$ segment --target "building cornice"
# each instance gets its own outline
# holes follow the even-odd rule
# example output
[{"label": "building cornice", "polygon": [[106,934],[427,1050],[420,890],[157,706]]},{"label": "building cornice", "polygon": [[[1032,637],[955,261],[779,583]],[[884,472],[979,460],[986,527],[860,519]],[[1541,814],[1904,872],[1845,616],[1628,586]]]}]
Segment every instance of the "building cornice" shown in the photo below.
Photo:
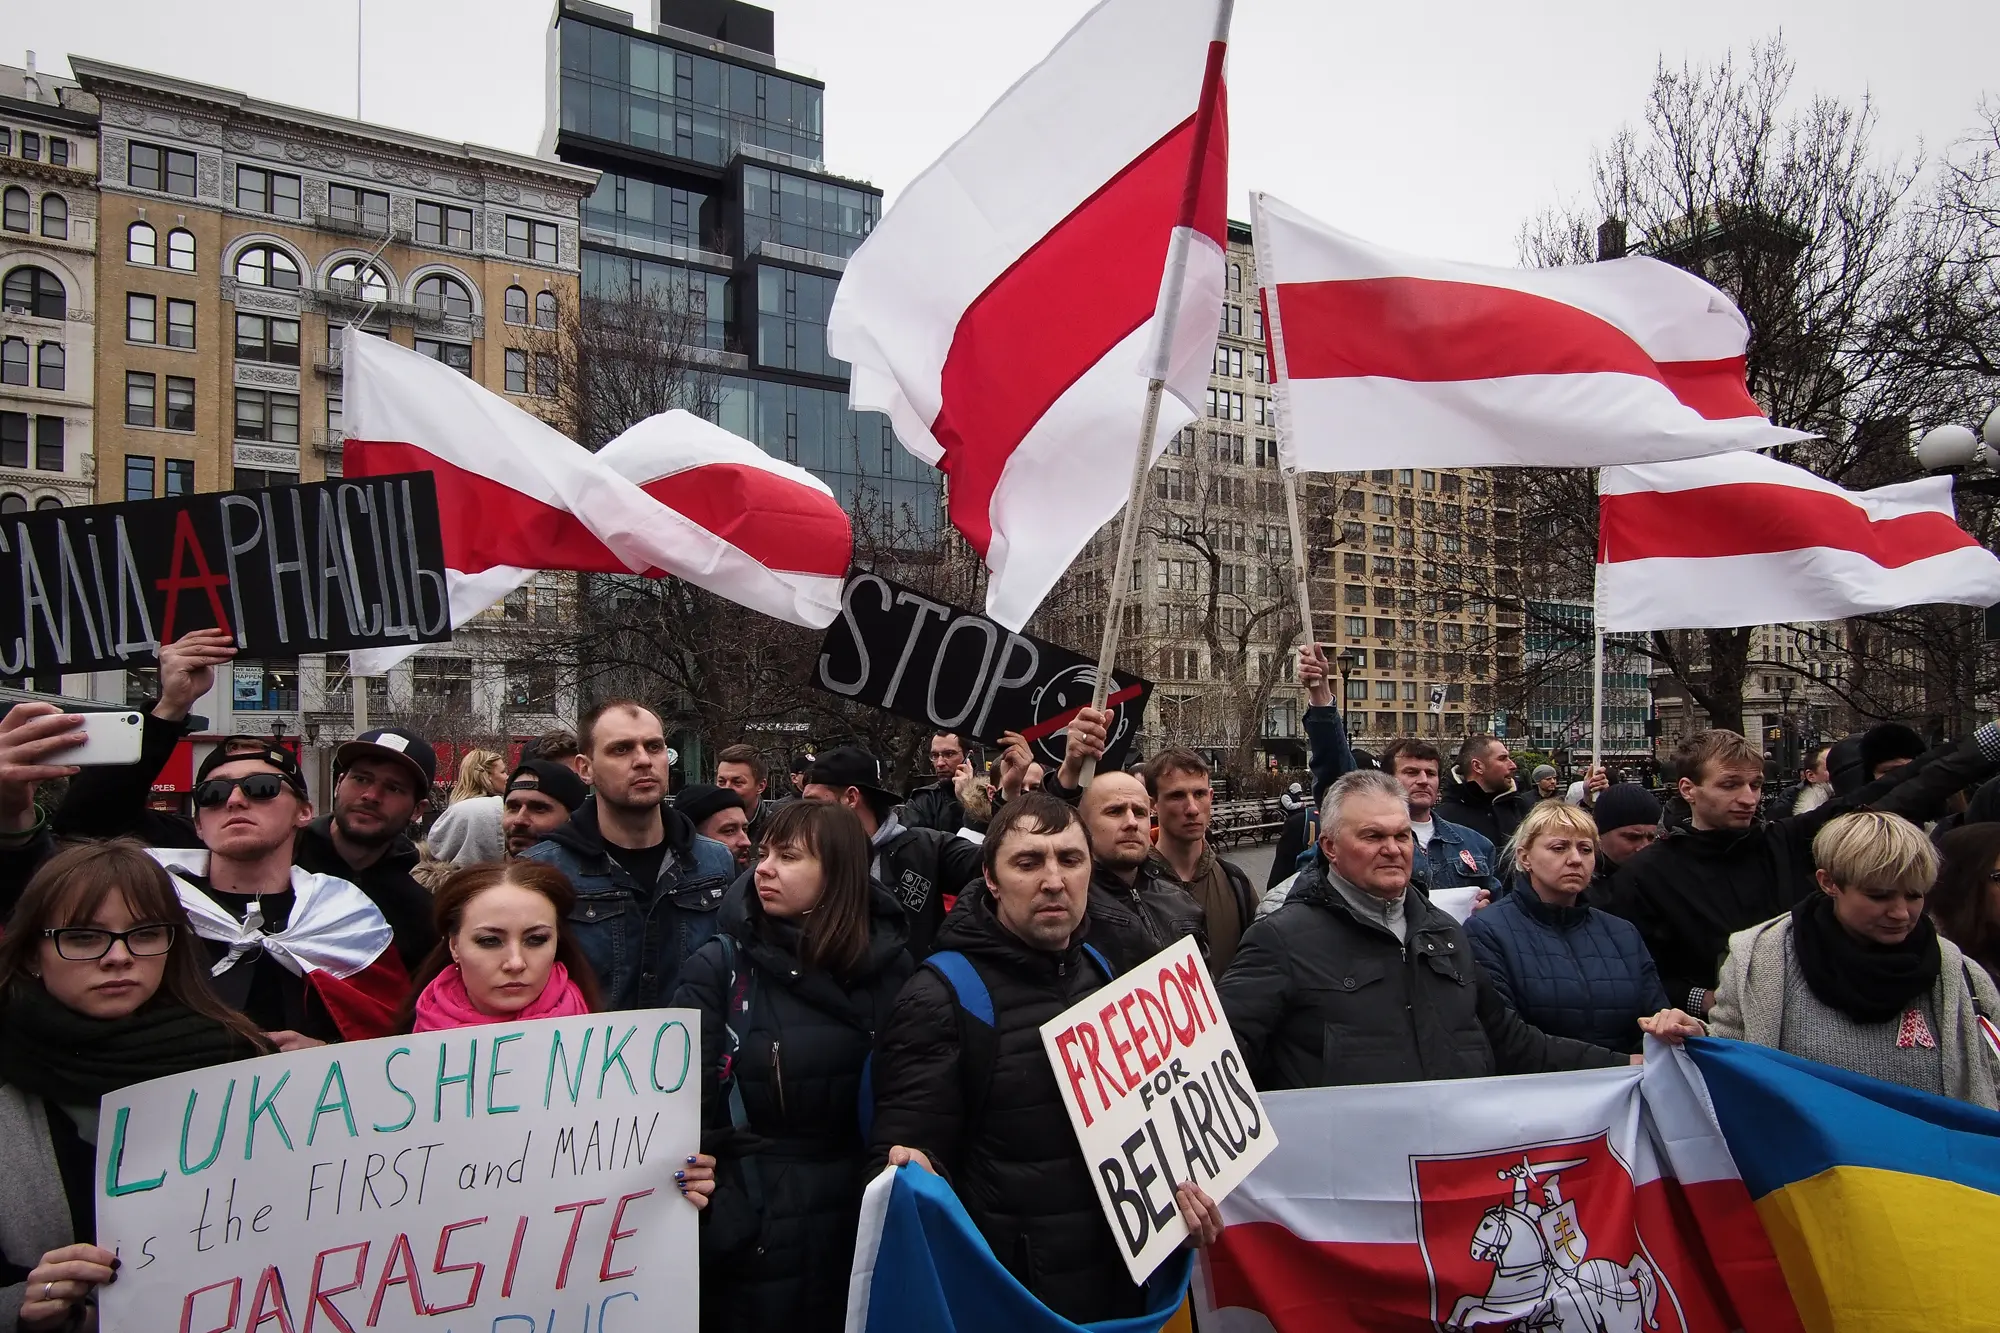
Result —
[{"label": "building cornice", "polygon": [[0,114],[11,118],[28,119],[89,135],[96,133],[97,117],[89,113],[61,106],[0,94]]}]

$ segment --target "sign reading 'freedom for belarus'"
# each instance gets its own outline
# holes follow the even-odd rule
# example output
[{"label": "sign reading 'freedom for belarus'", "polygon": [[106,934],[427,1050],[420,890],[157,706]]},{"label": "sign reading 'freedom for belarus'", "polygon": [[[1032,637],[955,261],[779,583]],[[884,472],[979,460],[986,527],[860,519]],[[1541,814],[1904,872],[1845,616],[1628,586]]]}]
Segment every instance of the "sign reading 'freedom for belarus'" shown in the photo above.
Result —
[{"label": "sign reading 'freedom for belarus'", "polygon": [[1237,1186],[1278,1144],[1221,1010],[1212,979],[1193,939],[1184,938],[1041,1027],[1042,1038],[1097,1191],[1134,1281],[1142,1284],[1189,1234],[1173,1198],[1178,1183],[1193,1182],[1218,1202]]},{"label": "sign reading 'freedom for belarus'", "polygon": [[698,1013],[650,1010],[459,1029],[283,1053],[136,1085],[103,1098],[98,1146],[97,1242],[122,1258],[118,1282],[101,1289],[101,1326],[109,1333],[263,1333],[378,1329],[536,1333],[621,1327],[686,1331],[697,1328],[696,1212],[679,1194],[672,1175],[699,1146]]}]

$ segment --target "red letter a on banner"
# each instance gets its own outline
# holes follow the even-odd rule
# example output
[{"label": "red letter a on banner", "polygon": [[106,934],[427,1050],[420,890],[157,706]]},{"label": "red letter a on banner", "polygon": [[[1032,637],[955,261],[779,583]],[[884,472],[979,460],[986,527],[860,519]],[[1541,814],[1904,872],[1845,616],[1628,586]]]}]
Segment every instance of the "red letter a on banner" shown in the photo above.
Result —
[{"label": "red letter a on banner", "polygon": [[[156,582],[156,587],[167,594],[160,639],[162,646],[173,641],[176,609],[179,595],[188,589],[201,589],[206,592],[217,626],[234,632],[217,590],[228,586],[228,577],[211,572],[203,550],[193,530],[190,513],[184,509],[177,513],[168,578]],[[183,550],[188,552],[198,576],[183,577]]]}]

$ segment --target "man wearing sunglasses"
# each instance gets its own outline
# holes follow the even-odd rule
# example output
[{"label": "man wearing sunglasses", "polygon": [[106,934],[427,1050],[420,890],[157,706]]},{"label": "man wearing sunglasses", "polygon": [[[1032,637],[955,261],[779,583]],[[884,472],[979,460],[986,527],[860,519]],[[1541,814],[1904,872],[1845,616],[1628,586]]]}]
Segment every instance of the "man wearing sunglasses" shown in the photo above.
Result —
[{"label": "man wearing sunglasses", "polygon": [[[406,831],[429,793],[436,765],[432,745],[411,731],[392,727],[369,732],[335,750],[333,813],[303,821],[294,832],[289,857],[303,870],[351,881],[379,908],[394,932],[397,951],[412,972],[436,943],[429,894],[411,875],[420,858]],[[160,651],[159,700],[145,715],[141,758],[135,765],[86,769],[74,779],[52,822],[58,836],[99,838],[131,835],[156,848],[196,848],[208,845],[194,822],[179,815],[145,807],[151,784],[185,733],[188,714],[213,685],[216,670],[237,656],[230,635],[218,629],[187,633]],[[236,738],[218,747],[217,754],[236,742],[267,746],[261,738]]]}]

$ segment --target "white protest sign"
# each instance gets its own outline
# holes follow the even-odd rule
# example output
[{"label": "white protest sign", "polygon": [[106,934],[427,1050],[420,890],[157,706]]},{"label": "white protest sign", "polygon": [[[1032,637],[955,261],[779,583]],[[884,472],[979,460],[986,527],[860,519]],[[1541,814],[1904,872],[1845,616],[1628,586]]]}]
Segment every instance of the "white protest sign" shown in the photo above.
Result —
[{"label": "white protest sign", "polygon": [[371,1329],[456,1333],[697,1329],[697,1211],[680,1196],[673,1176],[699,1148],[699,1013],[660,1009],[481,1026],[277,1054],[135,1085],[103,1098],[98,1143],[97,1241],[123,1259],[117,1282],[101,1289],[100,1326],[108,1333],[358,1333]]},{"label": "white protest sign", "polygon": [[1229,1194],[1278,1143],[1224,1018],[1206,964],[1192,938],[1184,938],[1041,1027],[1043,1042],[1102,1204],[1135,1282],[1143,1282],[1189,1235],[1173,1198],[1177,1184],[1192,1181],[1217,1202]]}]

